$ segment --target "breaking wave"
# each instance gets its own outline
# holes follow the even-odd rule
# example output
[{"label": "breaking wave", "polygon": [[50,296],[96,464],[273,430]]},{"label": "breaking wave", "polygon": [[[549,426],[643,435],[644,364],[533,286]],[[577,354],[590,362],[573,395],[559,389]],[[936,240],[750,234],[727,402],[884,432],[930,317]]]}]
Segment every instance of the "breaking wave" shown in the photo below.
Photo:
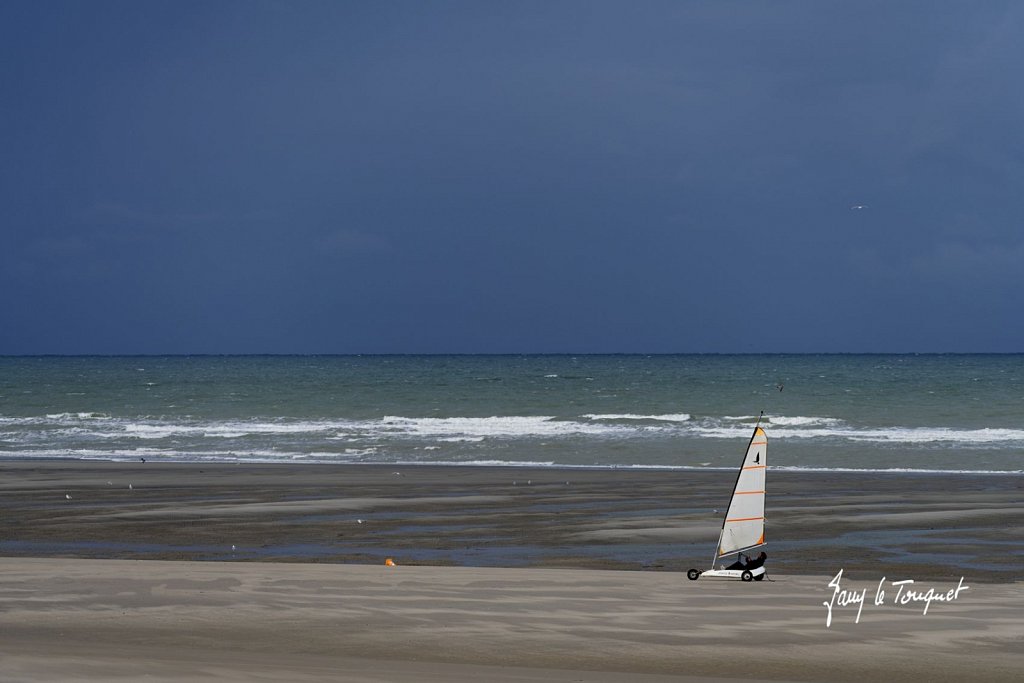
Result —
[{"label": "breaking wave", "polygon": [[[687,413],[590,413],[571,416],[541,415],[512,415],[431,417],[390,415],[364,419],[322,418],[314,419],[282,418],[220,419],[183,416],[118,417],[97,411],[24,416],[0,416],[0,458],[41,457],[269,462],[380,462],[534,464],[538,466],[692,467],[696,469],[731,466],[731,460],[715,460],[715,454],[730,453],[730,443],[748,439],[756,416],[704,416]],[[856,471],[891,461],[894,448],[911,455],[900,460],[900,466],[879,471],[930,471],[933,454],[943,452],[944,471],[997,471],[1000,464],[1016,472],[1024,442],[1024,430],[993,426],[981,428],[857,425],[833,416],[775,416],[762,420],[781,456],[775,466],[835,471],[854,462]],[[975,451],[979,469],[967,466],[972,456],[955,455]],[[834,457],[836,453],[853,454],[853,459]]]}]

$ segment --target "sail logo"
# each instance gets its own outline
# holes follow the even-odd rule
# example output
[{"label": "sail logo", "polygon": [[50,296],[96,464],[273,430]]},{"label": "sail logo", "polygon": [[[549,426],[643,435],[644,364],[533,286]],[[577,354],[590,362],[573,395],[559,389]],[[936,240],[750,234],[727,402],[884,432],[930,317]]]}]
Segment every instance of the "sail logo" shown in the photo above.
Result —
[{"label": "sail logo", "polygon": [[[964,577],[961,577],[957,586],[947,591],[929,588],[925,591],[917,587],[914,579],[907,579],[889,582],[890,591],[887,595],[887,577],[882,577],[877,586],[873,599],[873,606],[882,606],[888,603],[901,607],[913,604],[924,604],[922,615],[926,615],[933,602],[953,602],[959,598],[961,592],[970,589],[964,582]],[[830,628],[835,608],[857,606],[857,611],[854,623],[859,623],[863,609],[867,601],[868,587],[859,590],[847,589],[841,585],[843,569],[840,569],[827,586],[833,590],[830,600],[822,602],[827,611],[826,627]]]}]

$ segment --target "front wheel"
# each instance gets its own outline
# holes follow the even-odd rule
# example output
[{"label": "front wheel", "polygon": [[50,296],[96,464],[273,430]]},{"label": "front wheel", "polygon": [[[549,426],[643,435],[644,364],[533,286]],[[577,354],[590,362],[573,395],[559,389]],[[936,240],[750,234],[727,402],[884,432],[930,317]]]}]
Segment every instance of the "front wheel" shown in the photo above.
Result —
[{"label": "front wheel", "polygon": [[747,582],[753,580],[753,574],[748,570],[744,570],[741,575],[742,581]]},{"label": "front wheel", "polygon": [[690,569],[687,573],[687,577],[691,580],[697,580],[701,573],[699,570],[694,569]]}]

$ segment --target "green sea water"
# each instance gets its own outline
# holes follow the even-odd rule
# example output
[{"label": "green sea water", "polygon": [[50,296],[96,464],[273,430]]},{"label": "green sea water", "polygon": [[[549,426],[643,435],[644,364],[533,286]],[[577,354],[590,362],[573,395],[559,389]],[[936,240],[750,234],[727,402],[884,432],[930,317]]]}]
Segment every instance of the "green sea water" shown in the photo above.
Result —
[{"label": "green sea water", "polygon": [[0,457],[236,461],[488,464],[588,467],[735,467],[758,415],[763,410],[772,466],[790,469],[968,471],[1024,471],[1024,355],[509,355],[505,356],[358,356],[0,357]]}]

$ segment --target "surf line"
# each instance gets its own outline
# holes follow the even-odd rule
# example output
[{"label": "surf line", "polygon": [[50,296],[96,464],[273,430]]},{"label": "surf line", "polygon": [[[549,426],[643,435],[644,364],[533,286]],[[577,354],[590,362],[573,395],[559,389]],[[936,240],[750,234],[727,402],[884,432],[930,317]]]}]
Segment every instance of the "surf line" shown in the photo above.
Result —
[{"label": "surf line", "polygon": [[[892,599],[892,604],[899,606],[924,602],[923,616],[927,614],[932,602],[952,602],[958,599],[962,591],[968,591],[970,587],[964,584],[964,577],[961,576],[957,587],[946,591],[937,591],[932,587],[926,591],[909,587],[915,584],[915,580],[911,579],[889,582],[896,590],[895,595]],[[855,622],[859,624],[868,589],[864,588],[859,591],[846,589],[841,586],[843,570],[841,568],[827,586],[834,589],[830,600],[822,602],[827,611],[826,622],[827,629],[831,626],[834,607],[858,606]],[[886,604],[886,577],[883,576],[877,586],[873,600],[875,607]]]}]

